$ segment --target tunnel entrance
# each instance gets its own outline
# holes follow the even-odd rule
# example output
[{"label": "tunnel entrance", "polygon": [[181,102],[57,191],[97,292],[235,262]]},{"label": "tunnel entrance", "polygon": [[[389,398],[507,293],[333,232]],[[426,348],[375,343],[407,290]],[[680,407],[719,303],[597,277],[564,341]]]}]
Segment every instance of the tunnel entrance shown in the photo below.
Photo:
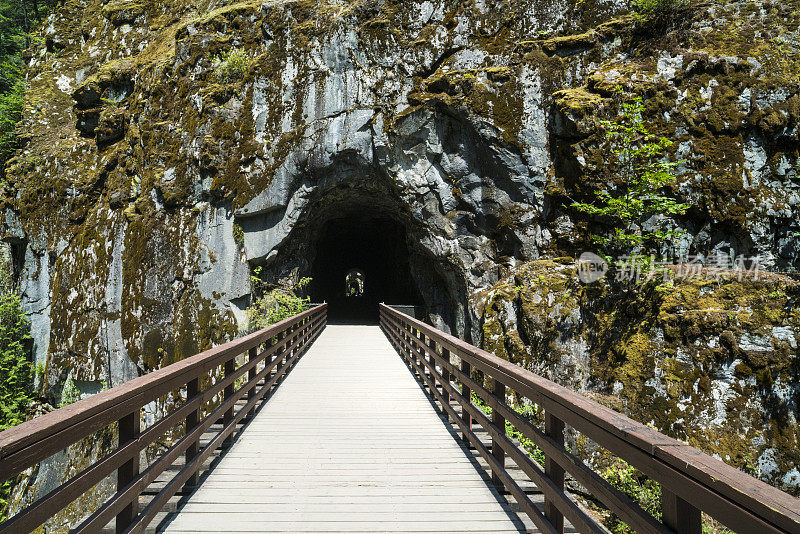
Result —
[{"label": "tunnel entrance", "polygon": [[423,305],[423,300],[412,277],[406,230],[402,225],[388,217],[352,213],[326,221],[314,245],[315,253],[311,268],[312,281],[309,287],[309,295],[314,302],[326,301],[329,305],[328,313],[330,322],[378,323],[378,303]]}]

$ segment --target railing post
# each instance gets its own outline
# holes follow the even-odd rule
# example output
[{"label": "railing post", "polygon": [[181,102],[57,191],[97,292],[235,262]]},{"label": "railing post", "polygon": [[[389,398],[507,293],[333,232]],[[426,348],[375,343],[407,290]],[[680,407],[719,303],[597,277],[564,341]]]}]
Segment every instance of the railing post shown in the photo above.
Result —
[{"label": "railing post", "polygon": [[[235,370],[235,358],[233,358],[224,362],[224,377],[229,377]],[[226,427],[233,420],[234,412],[234,406],[232,406],[226,410],[223,417],[223,427]],[[235,387],[235,383],[232,383],[224,388],[223,400],[227,400],[233,396]],[[233,442],[234,434],[232,431],[225,439],[223,442],[223,446],[229,445]]]},{"label": "railing post", "polygon": [[[545,434],[559,445],[563,447],[564,443],[564,422],[548,412],[545,412]],[[563,468],[550,457],[545,457],[545,473],[555,485],[559,489],[563,491],[565,472]],[[564,529],[564,519],[562,514],[557,508],[551,500],[545,498],[545,515],[557,532],[562,533]]]},{"label": "railing post", "polygon": [[[297,325],[298,333],[298,337],[299,341],[297,346],[293,352],[293,356],[300,354],[303,352],[305,345],[306,328],[305,320],[301,320]],[[288,374],[288,373],[294,364],[287,369],[284,379]]]},{"label": "railing post", "polygon": [[676,494],[668,490],[662,486],[661,502],[662,504],[662,519],[664,524],[672,529],[678,534],[700,534],[702,530],[701,511]]},{"label": "railing post", "polygon": [[[417,363],[417,358],[416,353],[413,349],[412,336],[413,338],[413,329],[409,324],[404,323],[406,331],[406,341],[411,361],[408,363]],[[412,371],[415,375],[418,372],[412,367]]]},{"label": "railing post", "polygon": [[[450,376],[449,369],[447,369],[445,365],[442,365],[442,376],[443,380],[442,389],[442,393],[445,404],[450,404],[451,399],[449,391],[444,385],[450,385]],[[442,347],[442,351],[441,353],[443,360],[449,363],[450,361],[450,353],[449,349]],[[449,412],[445,409],[445,419],[449,421]],[[432,342],[435,345],[436,344]]]},{"label": "railing post", "polygon": [[[282,344],[287,335],[285,330],[276,335],[276,345]],[[271,364],[276,357],[274,352],[265,360],[265,365]],[[273,369],[266,378],[268,381],[274,373]],[[280,352],[284,351],[282,348]]]},{"label": "railing post", "polygon": [[305,319],[300,322],[298,326],[300,334],[299,335],[300,342],[298,344],[295,354],[302,354],[304,350],[306,341],[307,331],[307,324]]},{"label": "railing post", "polygon": [[425,362],[421,361],[423,371],[426,371],[434,386],[432,387],[436,388],[436,377],[435,379],[436,361],[433,355],[433,353],[436,344],[434,340],[429,337],[427,339],[427,343],[425,340],[426,336],[422,332],[418,331],[420,338],[420,344],[427,347],[429,351],[423,350],[423,356],[427,356],[427,366],[425,366]]},{"label": "railing post", "polygon": [[[403,326],[406,333],[406,342],[409,352],[410,360],[409,364],[417,363],[417,359],[416,352],[413,347],[412,337],[414,336],[414,331],[412,327],[403,321]],[[418,372],[412,367],[412,373],[416,374]]]},{"label": "railing post", "polygon": [[[258,346],[249,349],[248,354],[248,362],[251,362],[257,358],[258,354]],[[252,401],[255,397],[256,391],[256,384],[253,383],[247,394],[247,398],[248,402]],[[253,382],[257,374],[256,366],[253,366],[248,372],[248,383]],[[248,417],[250,416],[248,413]]]},{"label": "railing post", "polygon": [[[472,417],[468,410],[462,405],[462,419],[464,422],[466,428],[471,430],[472,426]],[[461,384],[462,388],[462,394],[465,399],[465,404],[471,404],[471,390],[463,380]],[[462,358],[460,369],[467,377],[471,376],[471,365]],[[466,432],[462,432],[462,440],[466,443],[470,443]]]},{"label": "railing post", "polygon": [[[499,441],[492,439],[492,454],[503,469],[505,466],[505,453]],[[500,381],[494,378],[492,394],[499,402],[505,402],[506,388]],[[506,420],[496,408],[492,413],[492,423],[501,434],[505,434],[505,426]],[[492,480],[495,485],[501,486],[502,482],[499,473],[492,471]]]},{"label": "railing post", "polygon": [[[198,408],[189,413],[185,420],[185,434],[187,435],[199,424],[200,418],[200,405]],[[200,389],[200,377],[188,381],[187,386],[187,402],[191,401],[199,395]],[[187,448],[185,454],[185,462],[187,465],[198,455],[198,447],[199,441],[195,439]],[[192,487],[197,485],[198,481],[198,471],[194,471],[187,481],[185,487]]]},{"label": "railing post", "polygon": [[[119,427],[119,447],[121,448],[137,438],[140,433],[140,409],[121,418],[118,423]],[[117,475],[117,491],[121,491],[139,475],[140,461],[140,453],[136,452],[131,458],[118,468]],[[138,493],[133,499],[116,517],[116,533],[123,533],[133,522],[138,514],[139,500]]]},{"label": "railing post", "polygon": [[302,340],[300,344],[299,343],[299,348],[298,352],[303,353],[306,348],[309,336],[310,328],[310,322],[308,318],[305,318],[302,323],[302,334],[301,336]]},{"label": "railing post", "polygon": [[[286,345],[280,352],[279,362],[277,365],[275,370],[276,374],[280,373],[281,369],[285,364],[288,360],[293,352],[293,350],[287,350],[289,345],[293,344],[293,339],[295,338],[297,326],[293,325],[287,329],[286,333],[286,337],[289,337],[286,341]],[[282,378],[276,382],[276,387],[278,382],[282,381]]]}]

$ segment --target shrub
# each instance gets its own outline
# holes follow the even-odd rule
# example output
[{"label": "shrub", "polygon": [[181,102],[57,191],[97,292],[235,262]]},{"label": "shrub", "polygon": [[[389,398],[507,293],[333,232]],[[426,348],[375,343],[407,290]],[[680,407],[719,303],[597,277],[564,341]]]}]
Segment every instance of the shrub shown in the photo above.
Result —
[{"label": "shrub", "polygon": [[[604,471],[603,476],[611,485],[626,495],[657,520],[661,520],[662,513],[661,506],[661,485],[649,478],[632,466],[620,460]],[[625,534],[634,533],[633,529],[623,522],[616,515],[612,514],[603,522],[615,534]]]},{"label": "shrub", "polygon": [[5,163],[14,153],[17,142],[14,133],[14,129],[22,114],[24,89],[24,84],[21,80],[17,80],[8,92],[0,93],[0,168],[4,167]]},{"label": "shrub", "polygon": [[[507,436],[518,441],[521,447],[529,453],[533,459],[541,466],[545,466],[545,457],[543,451],[531,440],[524,435],[512,424],[507,420],[505,424]],[[493,411],[492,407],[488,405],[474,392],[472,392],[472,402],[482,411],[488,416],[491,416]],[[535,406],[528,406],[517,412],[531,423],[539,415]]]},{"label": "shrub", "polygon": [[221,62],[216,68],[215,72],[218,78],[228,81],[233,81],[242,79],[250,67],[252,61],[245,51],[241,49],[233,48],[225,55],[220,58]]},{"label": "shrub", "polygon": [[69,405],[80,400],[80,393],[74,382],[71,377],[68,377],[64,384],[61,395],[61,399],[59,404],[59,408]]},{"label": "shrub", "polygon": [[[291,288],[277,288],[263,293],[246,312],[247,316],[247,329],[251,331],[263,328],[297,314],[307,309],[310,299],[298,296],[299,292],[303,290],[310,282],[311,278],[303,278]],[[253,280],[258,291],[262,283],[258,277],[254,275]],[[256,275],[261,269],[256,268]]]}]

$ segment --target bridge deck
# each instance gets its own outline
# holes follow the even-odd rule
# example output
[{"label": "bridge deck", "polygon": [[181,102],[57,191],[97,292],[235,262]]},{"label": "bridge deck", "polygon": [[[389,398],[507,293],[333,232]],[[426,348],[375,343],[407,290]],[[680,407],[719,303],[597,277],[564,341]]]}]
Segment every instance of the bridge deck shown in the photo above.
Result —
[{"label": "bridge deck", "polygon": [[165,527],[168,532],[524,532],[523,524],[479,474],[378,327],[329,325],[319,338],[171,522]]}]

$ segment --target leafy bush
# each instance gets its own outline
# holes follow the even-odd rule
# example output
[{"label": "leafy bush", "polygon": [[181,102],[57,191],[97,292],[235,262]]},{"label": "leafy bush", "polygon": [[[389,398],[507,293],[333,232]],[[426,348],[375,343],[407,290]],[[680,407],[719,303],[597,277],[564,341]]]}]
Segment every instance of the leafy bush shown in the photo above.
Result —
[{"label": "leafy bush", "polygon": [[[263,293],[246,312],[248,321],[247,329],[251,331],[257,330],[278,322],[306,310],[310,301],[308,297],[303,298],[297,295],[310,283],[311,278],[303,278],[292,287],[288,288],[277,288]],[[256,276],[251,277],[258,291],[263,282]],[[261,268],[256,268],[255,273],[259,274]]]},{"label": "leafy bush", "polygon": [[606,164],[616,172],[622,182],[614,191],[597,191],[593,202],[572,202],[571,207],[601,220],[610,221],[615,227],[611,235],[593,235],[592,240],[603,247],[605,252],[611,254],[636,254],[658,253],[662,244],[679,236],[681,232],[665,229],[666,221],[661,221],[645,229],[655,216],[684,214],[689,205],[678,202],[663,191],[677,180],[674,168],[676,164],[665,161],[667,149],[672,145],[671,141],[650,132],[643,119],[644,103],[637,94],[626,101],[620,101],[620,114],[618,120],[601,122],[606,131],[601,148],[606,155]]},{"label": "leafy bush", "polygon": [[242,79],[250,67],[252,61],[245,51],[241,49],[233,48],[225,55],[220,58],[221,62],[217,67],[215,71],[218,78],[228,81],[233,81]]},{"label": "leafy bush", "polygon": [[[644,510],[660,521],[662,516],[661,503],[661,486],[632,466],[620,459],[619,461],[604,471],[603,476],[611,485],[626,495]],[[611,514],[604,522],[609,529],[616,534],[628,534],[636,531],[623,522],[615,515]]]},{"label": "leafy bush", "polygon": [[[526,437],[513,425],[509,422],[505,421],[506,435],[513,439],[517,440],[520,444],[531,456],[539,465],[544,466],[545,462],[545,457],[543,451],[532,441]],[[485,404],[481,398],[473,392],[472,395],[472,402],[488,416],[492,415],[492,407]],[[520,415],[530,420],[536,415],[535,407],[530,407],[526,410],[519,411]]]}]

